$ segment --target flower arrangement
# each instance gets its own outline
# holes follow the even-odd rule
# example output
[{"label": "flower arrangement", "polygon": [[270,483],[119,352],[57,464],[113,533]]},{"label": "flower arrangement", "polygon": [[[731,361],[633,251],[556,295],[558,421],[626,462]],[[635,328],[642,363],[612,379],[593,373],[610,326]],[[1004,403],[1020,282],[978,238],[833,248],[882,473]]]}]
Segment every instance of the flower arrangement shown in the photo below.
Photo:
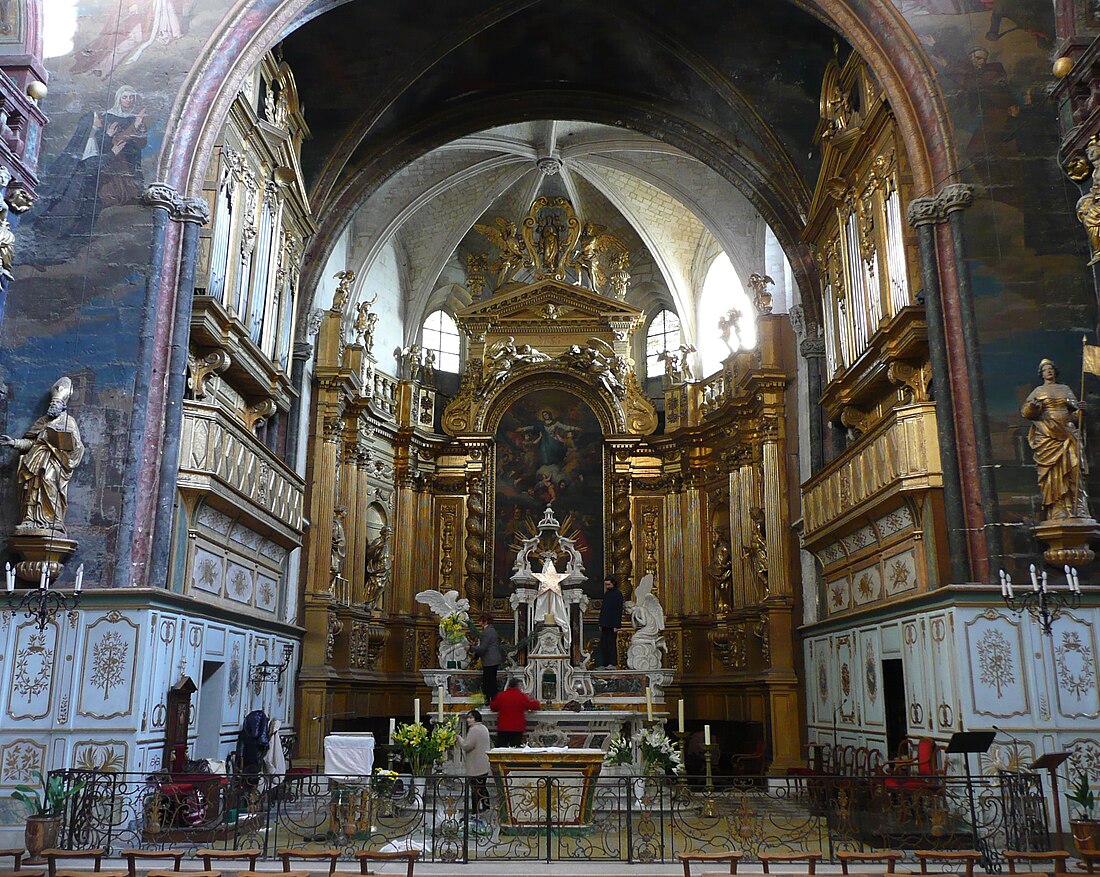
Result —
[{"label": "flower arrangement", "polygon": [[393,741],[400,751],[402,758],[409,766],[414,775],[423,775],[429,772],[457,742],[457,716],[435,724],[431,732],[421,723],[411,723],[399,725],[393,734]]},{"label": "flower arrangement", "polygon": [[469,616],[462,612],[455,612],[442,617],[439,623],[440,634],[448,643],[456,643],[465,639],[469,630]]},{"label": "flower arrangement", "polygon": [[648,728],[641,733],[639,739],[639,747],[643,767],[647,773],[667,773],[682,774],[684,769],[680,751],[673,741],[659,728]]},{"label": "flower arrangement", "polygon": [[633,749],[629,740],[619,735],[615,735],[611,740],[607,751],[605,755],[605,763],[610,766],[629,766],[634,764],[634,756]]},{"label": "flower arrangement", "polygon": [[397,772],[380,767],[373,770],[371,788],[376,797],[382,799],[391,797],[398,777]]}]

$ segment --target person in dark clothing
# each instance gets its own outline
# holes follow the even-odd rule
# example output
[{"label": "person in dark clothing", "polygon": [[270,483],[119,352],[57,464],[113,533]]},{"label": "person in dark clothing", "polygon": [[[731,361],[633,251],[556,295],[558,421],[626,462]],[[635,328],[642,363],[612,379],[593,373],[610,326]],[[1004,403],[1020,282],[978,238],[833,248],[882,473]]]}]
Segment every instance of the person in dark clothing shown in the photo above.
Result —
[{"label": "person in dark clothing", "polygon": [[497,742],[500,747],[520,747],[523,742],[523,736],[527,728],[526,715],[527,710],[536,710],[540,708],[539,702],[531,698],[522,690],[518,679],[510,679],[505,691],[497,695],[491,703],[491,708],[497,712]]},{"label": "person in dark clothing", "polygon": [[[236,747],[237,769],[242,777],[241,792],[247,791],[255,788],[263,771],[263,760],[269,746],[268,719],[263,710],[254,710],[246,715],[239,732]],[[236,806],[242,806],[239,801]]]},{"label": "person in dark clothing", "polygon": [[503,658],[503,652],[498,632],[493,625],[493,616],[489,613],[485,613],[480,618],[482,631],[479,643],[471,649],[482,661],[482,692],[485,698],[485,703],[489,705],[498,693],[498,670]]},{"label": "person in dark clothing", "polygon": [[617,579],[614,575],[605,577],[604,584],[605,590],[599,618],[600,635],[599,666],[613,668],[618,666],[617,647],[617,630],[622,626],[624,599]]}]

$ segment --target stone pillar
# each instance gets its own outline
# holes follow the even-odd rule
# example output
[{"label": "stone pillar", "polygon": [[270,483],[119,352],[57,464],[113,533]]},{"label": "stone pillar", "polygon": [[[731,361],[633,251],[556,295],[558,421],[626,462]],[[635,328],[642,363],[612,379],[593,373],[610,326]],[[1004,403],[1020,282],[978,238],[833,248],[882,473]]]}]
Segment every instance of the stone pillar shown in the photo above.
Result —
[{"label": "stone pillar", "polygon": [[908,210],[908,221],[918,232],[919,256],[927,326],[933,390],[935,396],[937,429],[943,474],[943,495],[945,510],[951,582],[960,583],[970,580],[969,556],[954,421],[954,408],[950,380],[935,238],[935,224],[943,220],[943,213],[938,198],[925,197],[911,200]]},{"label": "stone pillar", "polygon": [[825,367],[825,338],[819,335],[808,336],[799,343],[799,351],[805,361],[807,375],[809,445],[810,467],[811,474],[816,474],[825,463],[825,434],[826,424],[823,409],[819,402],[823,391],[823,375]]},{"label": "stone pillar", "polygon": [[291,468],[296,468],[301,431],[301,402],[304,386],[305,366],[313,352],[313,346],[307,342],[300,341],[293,344],[291,376],[292,383],[296,391],[291,400],[287,424],[286,462]]},{"label": "stone pillar", "polygon": [[168,570],[171,549],[183,412],[183,402],[186,389],[191,316],[194,293],[195,267],[199,236],[199,227],[209,221],[209,209],[205,200],[200,198],[180,198],[170,218],[183,224],[183,229],[167,377],[163,434],[152,539],[146,582],[151,587],[169,587]]}]

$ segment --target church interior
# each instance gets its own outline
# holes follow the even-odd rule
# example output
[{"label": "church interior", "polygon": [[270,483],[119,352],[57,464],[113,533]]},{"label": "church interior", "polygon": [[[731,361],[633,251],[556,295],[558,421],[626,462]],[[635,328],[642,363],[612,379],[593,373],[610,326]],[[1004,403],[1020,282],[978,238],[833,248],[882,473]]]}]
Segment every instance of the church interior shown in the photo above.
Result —
[{"label": "church interior", "polygon": [[1092,0],[737,0],[382,4],[371,0],[27,0],[0,4],[0,672],[0,842],[36,859],[142,850],[265,860],[290,847],[304,869],[359,855],[362,865],[582,859],[691,865],[691,859],[830,868],[869,862],[995,873],[1046,857],[1053,872],[1100,862],[1092,789],[1100,782],[1100,601],[1094,551],[1100,397],[1100,6]]}]

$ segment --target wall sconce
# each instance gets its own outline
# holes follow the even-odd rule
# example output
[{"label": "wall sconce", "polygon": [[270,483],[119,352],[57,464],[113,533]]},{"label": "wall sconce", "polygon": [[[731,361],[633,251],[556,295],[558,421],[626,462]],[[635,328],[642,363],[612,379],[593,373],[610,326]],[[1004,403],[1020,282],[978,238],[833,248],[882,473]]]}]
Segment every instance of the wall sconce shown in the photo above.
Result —
[{"label": "wall sconce", "polygon": [[250,676],[252,685],[257,686],[270,682],[279,680],[289,665],[293,657],[293,647],[284,643],[281,663],[271,663],[266,659],[262,662],[252,667]]}]

